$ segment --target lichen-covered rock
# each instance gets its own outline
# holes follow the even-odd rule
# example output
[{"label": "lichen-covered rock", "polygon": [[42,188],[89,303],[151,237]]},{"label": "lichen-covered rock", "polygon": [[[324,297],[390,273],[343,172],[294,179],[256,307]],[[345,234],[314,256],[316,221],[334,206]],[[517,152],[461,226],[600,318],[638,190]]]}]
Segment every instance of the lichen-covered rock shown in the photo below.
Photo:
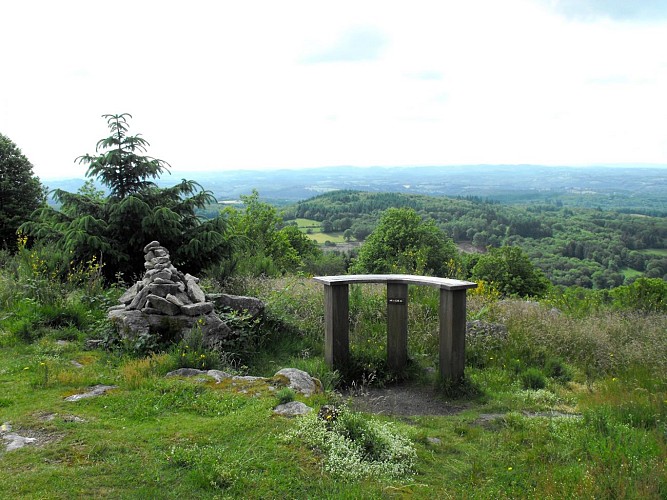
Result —
[{"label": "lichen-covered rock", "polygon": [[289,387],[295,391],[300,393],[306,396],[310,396],[314,393],[323,392],[322,384],[319,380],[310,376],[307,372],[293,368],[285,368],[278,371],[273,377],[286,377],[289,382]]}]

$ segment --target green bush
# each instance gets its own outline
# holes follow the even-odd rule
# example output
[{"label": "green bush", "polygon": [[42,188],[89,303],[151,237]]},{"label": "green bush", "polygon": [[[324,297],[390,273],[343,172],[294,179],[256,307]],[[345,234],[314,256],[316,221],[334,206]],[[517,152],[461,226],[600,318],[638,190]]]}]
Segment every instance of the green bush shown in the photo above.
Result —
[{"label": "green bush", "polygon": [[544,370],[547,376],[562,382],[566,382],[572,380],[573,376],[572,370],[561,358],[549,357],[544,366]]},{"label": "green bush", "polygon": [[539,369],[535,368],[529,368],[520,375],[520,376],[524,389],[543,389],[546,385],[546,379],[543,373]]}]

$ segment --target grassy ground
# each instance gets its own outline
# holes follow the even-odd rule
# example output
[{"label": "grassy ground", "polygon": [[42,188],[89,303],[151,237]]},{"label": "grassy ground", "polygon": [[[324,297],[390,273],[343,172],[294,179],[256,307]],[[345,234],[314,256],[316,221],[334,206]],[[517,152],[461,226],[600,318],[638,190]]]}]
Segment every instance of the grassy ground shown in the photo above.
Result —
[{"label": "grassy ground", "polygon": [[659,248],[655,248],[653,249],[649,249],[639,250],[639,253],[642,253],[648,255],[652,255],[667,256],[667,249]]},{"label": "grassy ground", "polygon": [[[180,365],[181,348],[150,356],[82,349],[84,339],[98,335],[94,323],[81,322],[79,327],[44,326],[28,338],[12,313],[26,304],[11,299],[7,282],[0,290],[3,311],[0,324],[0,423],[10,423],[14,433],[37,438],[39,444],[0,454],[0,496],[4,498],[580,498],[665,498],[667,494],[667,344],[665,315],[606,312],[575,318],[555,311],[548,305],[500,299],[485,290],[469,295],[469,317],[506,325],[508,334],[469,339],[465,385],[442,388],[442,399],[464,410],[454,415],[401,418],[362,415],[358,418],[384,425],[406,438],[417,454],[412,474],[392,480],[375,476],[349,480],[324,467],[326,454],[302,442],[285,439],[301,422],[272,414],[278,397],[262,388],[163,377],[166,372]],[[389,384],[394,377],[384,366],[384,290],[370,285],[353,287],[350,296],[353,360],[349,374],[331,372],[321,359],[323,322],[321,286],[306,279],[288,278],[230,284],[230,291],[256,295],[267,301],[267,319],[258,335],[257,347],[220,367],[268,377],[286,365],[302,368],[322,379],[328,393],[298,398],[318,410],[322,404],[345,401],[334,389],[347,376]],[[437,293],[416,287],[410,289],[410,377],[425,384],[434,382],[424,372],[436,366]],[[97,398],[68,402],[64,398],[96,384],[117,385],[117,389]],[[44,311],[33,313],[43,321]]]}]

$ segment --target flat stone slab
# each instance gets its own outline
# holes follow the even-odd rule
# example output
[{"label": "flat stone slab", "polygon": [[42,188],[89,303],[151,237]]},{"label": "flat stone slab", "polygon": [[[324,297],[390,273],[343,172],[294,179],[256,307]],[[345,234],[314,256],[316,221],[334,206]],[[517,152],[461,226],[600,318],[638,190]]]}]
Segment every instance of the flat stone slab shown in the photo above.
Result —
[{"label": "flat stone slab", "polygon": [[76,394],[65,398],[65,400],[70,402],[88,398],[100,396],[110,390],[118,388],[118,386],[96,385],[88,391],[84,393]]},{"label": "flat stone slab", "polygon": [[3,434],[2,439],[7,443],[5,446],[6,451],[11,451],[25,447],[27,445],[36,443],[38,439],[18,435],[18,434],[11,433],[9,434]]},{"label": "flat stone slab", "polygon": [[312,408],[308,406],[301,402],[296,401],[292,401],[284,404],[278,405],[274,410],[274,414],[289,417],[293,417],[298,416],[305,415],[311,412]]}]

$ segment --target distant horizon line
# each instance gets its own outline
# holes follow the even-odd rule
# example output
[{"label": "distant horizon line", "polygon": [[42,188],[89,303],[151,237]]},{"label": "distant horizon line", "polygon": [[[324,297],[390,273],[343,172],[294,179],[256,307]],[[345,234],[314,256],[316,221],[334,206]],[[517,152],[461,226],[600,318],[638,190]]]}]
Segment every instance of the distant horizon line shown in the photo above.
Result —
[{"label": "distant horizon line", "polygon": [[[160,177],[170,177],[183,174],[199,174],[222,173],[249,172],[267,173],[285,171],[323,170],[328,169],[338,169],[343,168],[364,170],[369,169],[397,169],[460,168],[495,168],[518,167],[523,168],[527,167],[548,168],[570,168],[575,169],[598,168],[620,169],[625,168],[667,169],[667,163],[624,163],[573,165],[555,165],[524,163],[483,163],[428,165],[372,165],[368,166],[350,165],[337,165],[306,167],[275,167],[253,168],[227,168],[194,170],[184,170],[174,169]],[[81,176],[74,175],[42,176],[35,174],[42,180],[85,180],[85,174]]]}]

